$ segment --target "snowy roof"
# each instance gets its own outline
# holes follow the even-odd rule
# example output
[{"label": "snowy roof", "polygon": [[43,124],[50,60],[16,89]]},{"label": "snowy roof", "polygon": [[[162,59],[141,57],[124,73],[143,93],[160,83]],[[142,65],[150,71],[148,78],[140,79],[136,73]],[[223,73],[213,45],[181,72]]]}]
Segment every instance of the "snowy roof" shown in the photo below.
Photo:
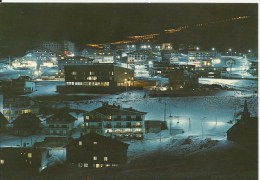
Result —
[{"label": "snowy roof", "polygon": [[21,115],[14,120],[13,123],[15,125],[18,127],[20,127],[25,128],[23,127],[30,129],[32,126],[33,128],[36,123],[39,124],[40,124],[40,121],[38,117],[35,117],[37,116],[33,113],[25,113]]},{"label": "snowy roof", "polygon": [[104,115],[121,115],[119,114],[124,115],[143,115],[148,113],[146,112],[142,112],[134,109],[130,107],[131,108],[122,108],[122,107],[118,105],[119,106],[113,105],[107,105],[109,104],[105,105],[105,103],[103,106],[92,111],[97,112]]}]

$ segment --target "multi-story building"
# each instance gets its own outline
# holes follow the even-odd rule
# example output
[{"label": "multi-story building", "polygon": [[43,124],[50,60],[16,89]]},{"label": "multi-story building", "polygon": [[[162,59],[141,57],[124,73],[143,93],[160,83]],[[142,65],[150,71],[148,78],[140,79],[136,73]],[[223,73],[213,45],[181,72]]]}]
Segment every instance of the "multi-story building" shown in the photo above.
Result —
[{"label": "multi-story building", "polygon": [[64,67],[65,69],[65,82],[67,86],[92,86],[90,87],[97,86],[127,86],[129,87],[134,85],[134,70],[129,68],[120,66],[121,65],[102,63],[98,63],[96,64],[74,65],[68,65]]},{"label": "multi-story building", "polygon": [[155,76],[159,75],[161,76],[168,77],[168,75],[171,71],[179,69],[186,69],[186,70],[194,72],[195,70],[195,65],[183,64],[171,64],[168,62],[153,62],[151,66],[149,67],[149,71],[151,74],[151,75]]},{"label": "multi-story building", "polygon": [[151,52],[153,51],[141,50],[140,51],[136,51],[128,53],[127,56],[127,63],[132,64],[148,64],[149,59],[150,60],[154,60],[155,59],[155,55]]},{"label": "multi-story building", "polygon": [[144,123],[146,112],[142,112],[134,109],[132,108],[122,108],[121,106],[111,105],[107,104],[109,103],[104,103],[102,106],[89,112],[85,114],[84,119],[84,126],[85,130],[87,133],[94,132],[105,136],[109,136],[121,138],[136,138],[140,139],[143,138],[143,135],[145,131]]},{"label": "multi-story building", "polygon": [[51,51],[55,53],[60,54],[62,50],[62,46],[61,43],[55,42],[43,42],[42,45],[42,47]]},{"label": "multi-story building", "polygon": [[64,41],[62,45],[63,45],[63,54],[67,56],[74,56],[75,54],[75,43],[68,41]]},{"label": "multi-story building", "polygon": [[[99,50],[95,52],[94,53],[92,57],[95,60],[92,60],[96,63],[114,63],[115,61],[114,52],[112,51],[107,51]],[[90,57],[91,59],[91,56]]]},{"label": "multi-story building", "polygon": [[87,57],[77,56],[72,57],[68,57],[60,56],[58,62],[58,77],[59,77],[63,78],[64,76],[64,66],[71,65],[84,65],[90,63],[94,62],[92,61],[94,60]]},{"label": "multi-story building", "polygon": [[213,58],[214,59],[218,58],[218,54],[217,51],[188,51],[188,58],[189,62],[190,62],[197,66],[203,66],[201,65],[207,66],[211,66],[211,62]]},{"label": "multi-story building", "polygon": [[70,165],[75,166],[81,168],[95,168],[116,167],[125,164],[127,161],[127,154],[128,144],[119,141],[115,139],[109,137],[105,137],[94,133],[90,133],[85,135],[84,135],[79,138],[74,140],[67,145],[66,146],[66,160]]},{"label": "multi-story building", "polygon": [[74,128],[74,121],[77,119],[68,113],[59,112],[47,118],[46,121],[47,126],[45,129],[45,134],[49,136],[63,136],[67,137],[71,136],[73,128]]}]

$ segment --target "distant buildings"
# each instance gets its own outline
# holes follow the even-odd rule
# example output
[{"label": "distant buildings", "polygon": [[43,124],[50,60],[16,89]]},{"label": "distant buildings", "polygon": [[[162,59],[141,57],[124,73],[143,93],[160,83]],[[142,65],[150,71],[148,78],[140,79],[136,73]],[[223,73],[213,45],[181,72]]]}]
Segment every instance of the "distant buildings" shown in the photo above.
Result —
[{"label": "distant buildings", "polygon": [[115,61],[115,56],[113,51],[101,50],[97,50],[99,51],[95,51],[93,55],[94,56],[90,56],[88,57],[93,58],[93,62],[96,63],[114,63]]},{"label": "distant buildings", "polygon": [[103,106],[87,113],[85,114],[84,121],[84,127],[86,132],[88,133],[92,132],[100,134],[105,136],[109,136],[121,138],[133,138],[142,139],[145,131],[144,123],[145,117],[146,112],[142,112],[134,109],[132,108],[123,108],[120,106],[105,104],[103,104]]},{"label": "distant buildings", "polygon": [[4,98],[3,109],[3,113],[6,118],[9,122],[11,122],[19,116],[25,113],[33,113],[38,114],[39,112],[39,107],[34,101],[27,97],[21,96],[13,96],[9,97],[5,96]]},{"label": "distant buildings", "polygon": [[73,65],[82,65],[90,63],[94,62],[92,61],[94,60],[87,57],[77,56],[71,57],[67,57],[61,56],[60,58],[59,56],[58,65],[58,74],[57,76],[61,78],[65,77],[64,76],[64,66]]},{"label": "distant buildings", "polygon": [[46,119],[46,123],[47,127],[45,129],[45,134],[49,136],[63,136],[68,137],[72,135],[72,131],[74,127],[74,121],[77,119],[75,118],[69,114],[64,112],[57,112],[57,113],[51,116]]},{"label": "distant buildings", "polygon": [[127,161],[127,154],[128,144],[118,141],[109,137],[105,137],[94,133],[90,133],[82,136],[80,138],[76,139],[70,143],[66,147],[66,158],[67,162],[74,166],[85,168],[95,168],[116,167],[125,164]]},{"label": "distant buildings", "polygon": [[169,80],[169,88],[172,90],[186,89],[190,88],[194,88],[198,87],[198,75],[194,74],[191,72],[185,69],[175,69],[177,70],[173,70],[168,74]]},{"label": "distant buildings", "polygon": [[1,147],[0,150],[0,164],[1,174],[16,173],[16,171],[28,171],[34,173],[38,173],[40,172],[47,167],[49,153],[47,149],[45,148],[41,148],[21,147],[4,147],[6,148]]}]

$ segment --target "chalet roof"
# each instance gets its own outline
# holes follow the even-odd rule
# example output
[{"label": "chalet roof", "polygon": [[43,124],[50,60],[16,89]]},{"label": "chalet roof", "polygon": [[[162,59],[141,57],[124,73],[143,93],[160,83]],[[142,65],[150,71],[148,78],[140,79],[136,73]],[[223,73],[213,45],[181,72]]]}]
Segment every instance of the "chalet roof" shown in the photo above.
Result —
[{"label": "chalet roof", "polygon": [[3,125],[5,125],[9,123],[8,121],[0,111],[0,127]]},{"label": "chalet roof", "polygon": [[50,122],[61,122],[70,123],[76,121],[74,120],[78,120],[77,119],[68,113],[59,112],[51,116],[46,119],[47,123]]},{"label": "chalet roof", "polygon": [[103,106],[92,111],[89,112],[97,112],[104,115],[143,115],[148,113],[146,112],[142,112],[134,109],[130,107],[131,108],[121,108],[120,106],[112,105],[103,105]]},{"label": "chalet roof", "polygon": [[103,136],[96,133],[89,133],[87,134],[86,134],[76,139],[70,143],[66,145],[67,146],[65,147],[70,146],[74,144],[78,144],[78,141],[83,141],[85,140],[98,141],[100,145],[101,144],[100,142],[104,143],[102,144],[104,145],[109,144],[111,146],[115,145],[114,147],[121,145],[122,146],[128,147],[129,145],[129,144],[119,141],[110,137]]},{"label": "chalet roof", "polygon": [[0,150],[0,155],[13,153],[18,152],[16,153],[25,152],[30,152],[34,153],[43,152],[48,150],[47,148],[43,148],[27,147],[1,147]]},{"label": "chalet roof", "polygon": [[25,113],[21,115],[15,119],[12,123],[17,126],[25,127],[30,128],[32,124],[40,124],[40,121],[38,117],[33,113]]}]

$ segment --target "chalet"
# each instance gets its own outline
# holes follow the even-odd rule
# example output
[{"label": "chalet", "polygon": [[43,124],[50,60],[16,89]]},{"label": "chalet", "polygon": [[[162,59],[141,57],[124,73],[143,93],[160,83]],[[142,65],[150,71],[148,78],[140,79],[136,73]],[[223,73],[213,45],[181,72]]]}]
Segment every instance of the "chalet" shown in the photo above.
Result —
[{"label": "chalet", "polygon": [[2,132],[6,130],[6,127],[9,122],[7,120],[1,112],[0,113],[0,132]]},{"label": "chalet", "polygon": [[46,122],[47,126],[45,129],[45,134],[49,136],[70,136],[74,127],[74,121],[77,119],[68,113],[59,112],[55,114],[46,119]]},{"label": "chalet", "polygon": [[21,147],[3,147],[5,148],[0,148],[0,166],[1,172],[5,172],[15,173],[15,171],[28,171],[37,173],[42,171],[43,169],[47,167],[49,152],[48,154],[48,149],[44,148]]},{"label": "chalet", "polygon": [[120,137],[123,138],[123,137],[127,138],[131,137],[139,139],[143,139],[144,129],[144,121],[146,112],[142,112],[134,109],[132,108],[123,108],[120,106],[114,105],[110,105],[104,102],[103,106],[93,110],[85,114],[84,119],[84,126],[85,130],[87,133],[92,132],[100,134],[106,136]]},{"label": "chalet", "polygon": [[242,112],[241,118],[238,122],[231,127],[227,132],[227,139],[231,141],[242,143],[248,143],[257,144],[258,140],[258,117],[250,117],[250,114],[248,110],[247,103],[246,101],[245,101],[243,113]]},{"label": "chalet", "polygon": [[36,117],[36,115],[32,113],[25,113],[16,118],[12,123],[13,123],[13,132],[15,135],[22,136],[26,136],[38,133],[40,130],[40,121],[38,117]]},{"label": "chalet", "polygon": [[66,159],[69,164],[79,167],[98,168],[110,167],[114,167],[122,165],[126,163],[127,159],[127,154],[128,144],[118,141],[109,137],[102,136],[95,133],[90,133],[85,135],[84,135],[68,144],[66,147]]}]

